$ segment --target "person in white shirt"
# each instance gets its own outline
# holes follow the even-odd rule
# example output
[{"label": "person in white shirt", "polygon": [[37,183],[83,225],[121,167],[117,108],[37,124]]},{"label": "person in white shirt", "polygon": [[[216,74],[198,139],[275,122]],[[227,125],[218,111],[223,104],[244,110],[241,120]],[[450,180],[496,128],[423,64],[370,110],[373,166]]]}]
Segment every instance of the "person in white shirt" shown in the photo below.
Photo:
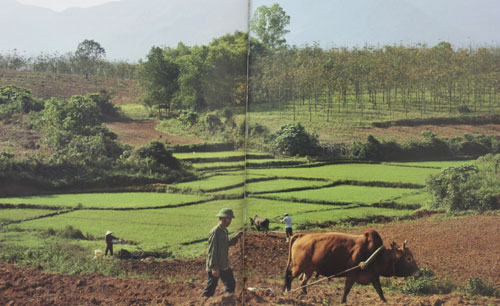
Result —
[{"label": "person in white shirt", "polygon": [[288,213],[285,213],[284,216],[283,220],[281,220],[281,223],[285,223],[286,232],[286,241],[288,242],[290,237],[293,235],[292,228],[292,220]]}]

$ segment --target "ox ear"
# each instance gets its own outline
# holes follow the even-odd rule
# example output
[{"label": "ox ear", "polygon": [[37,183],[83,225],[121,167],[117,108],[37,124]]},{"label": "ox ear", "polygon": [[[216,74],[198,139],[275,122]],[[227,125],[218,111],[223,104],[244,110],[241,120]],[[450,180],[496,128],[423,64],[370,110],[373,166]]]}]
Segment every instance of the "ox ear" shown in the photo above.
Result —
[{"label": "ox ear", "polygon": [[407,240],[405,240],[403,244],[403,250],[406,250],[407,246]]},{"label": "ox ear", "polygon": [[392,249],[395,250],[399,249],[399,245],[395,242],[393,242],[390,244]]}]

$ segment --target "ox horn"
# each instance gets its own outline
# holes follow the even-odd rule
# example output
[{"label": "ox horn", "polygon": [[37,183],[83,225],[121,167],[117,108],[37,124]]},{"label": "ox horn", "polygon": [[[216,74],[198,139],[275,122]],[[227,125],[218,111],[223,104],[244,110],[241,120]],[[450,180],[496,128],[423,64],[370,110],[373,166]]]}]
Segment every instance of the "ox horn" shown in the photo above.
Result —
[{"label": "ox horn", "polygon": [[407,240],[405,240],[403,244],[403,250],[405,250],[407,245]]}]

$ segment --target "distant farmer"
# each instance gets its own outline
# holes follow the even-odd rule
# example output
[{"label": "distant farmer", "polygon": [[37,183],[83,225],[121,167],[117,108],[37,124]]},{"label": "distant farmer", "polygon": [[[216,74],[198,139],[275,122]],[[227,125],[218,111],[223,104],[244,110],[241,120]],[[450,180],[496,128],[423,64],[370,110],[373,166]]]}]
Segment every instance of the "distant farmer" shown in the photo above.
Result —
[{"label": "distant farmer", "polygon": [[231,224],[234,215],[232,210],[228,208],[223,208],[215,217],[219,217],[219,224],[212,229],[209,235],[208,244],[206,264],[206,270],[208,275],[207,284],[201,296],[204,297],[212,297],[214,294],[220,277],[225,287],[225,293],[233,293],[235,290],[235,281],[233,273],[229,266],[228,247],[236,244],[241,236],[242,232],[240,232],[233,238],[229,239],[227,227]]},{"label": "distant farmer", "polygon": [[284,223],[285,223],[286,233],[286,241],[288,242],[290,237],[293,235],[292,226],[292,220],[288,213],[285,213],[284,216],[284,218],[279,222]]},{"label": "distant farmer", "polygon": [[120,240],[116,237],[113,236],[111,231],[108,230],[105,235],[106,245],[105,255],[106,257],[108,253],[108,249],[110,252],[110,256],[113,256],[113,245],[114,243],[118,243]]}]

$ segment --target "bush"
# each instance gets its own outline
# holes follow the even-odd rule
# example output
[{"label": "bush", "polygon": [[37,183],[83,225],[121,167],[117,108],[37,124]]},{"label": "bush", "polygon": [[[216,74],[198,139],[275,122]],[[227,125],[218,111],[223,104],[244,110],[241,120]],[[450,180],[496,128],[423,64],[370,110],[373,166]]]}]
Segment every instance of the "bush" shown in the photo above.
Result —
[{"label": "bush", "polygon": [[77,239],[86,240],[86,238],[81,231],[82,230],[76,229],[75,229],[70,225],[69,225],[64,228],[64,229],[60,231],[60,236],[64,238],[71,239]]},{"label": "bush", "polygon": [[179,115],[178,118],[184,125],[188,126],[192,126],[198,122],[198,119],[199,117],[197,112],[190,111],[186,110],[182,110]]},{"label": "bush", "polygon": [[221,130],[222,126],[223,126],[222,122],[215,114],[209,113],[205,115],[204,122],[206,130],[210,132],[210,133],[214,133]]},{"label": "bush", "polygon": [[500,194],[500,155],[493,155],[489,154],[478,159],[475,165],[466,165],[458,167],[450,167],[445,169],[439,173],[431,176],[426,180],[426,187],[432,197],[431,207],[445,210],[452,211],[473,210],[480,211],[492,210],[500,208],[499,202]]},{"label": "bush", "polygon": [[307,133],[304,127],[300,124],[288,124],[281,126],[279,130],[272,135],[273,140],[272,143],[273,147],[281,154],[288,156],[307,156],[305,155],[316,156],[320,153],[320,149],[318,141],[316,137]]},{"label": "bush", "polygon": [[126,276],[127,272],[118,264],[105,260],[92,260],[93,250],[83,248],[82,246],[65,242],[59,242],[46,245],[39,247],[31,247],[27,248],[16,245],[3,245],[0,254],[0,259],[4,260],[10,263],[21,264],[33,266],[40,266],[45,270],[51,272],[71,274],[87,274],[98,273],[109,276],[120,277]]},{"label": "bush", "polygon": [[18,114],[26,114],[32,112],[32,111],[37,112],[41,111],[44,107],[43,101],[33,98],[30,90],[15,86],[11,85],[7,86],[0,87],[0,119],[4,119],[9,118],[13,115]]},{"label": "bush", "polygon": [[492,296],[500,296],[500,292],[497,291],[496,288],[487,284],[479,277],[475,277],[473,278],[469,278],[467,282],[467,284],[464,288],[464,290],[467,294],[471,295]]},{"label": "bush", "polygon": [[115,118],[120,116],[119,107],[111,102],[112,95],[103,89],[98,93],[93,93],[87,94],[86,98],[87,97],[96,103],[97,107],[99,108],[102,115],[99,119],[104,120],[110,117]]},{"label": "bush", "polygon": [[471,111],[467,105],[461,105],[457,107],[458,112],[461,114],[466,114],[471,113]]},{"label": "bush", "polygon": [[423,275],[417,278],[413,277],[408,278],[404,286],[401,290],[403,293],[413,295],[445,294],[449,293],[457,287],[450,279],[439,280],[434,277],[434,272],[426,267],[422,268]]},{"label": "bush", "polygon": [[[177,169],[181,166],[179,162],[174,156],[173,158],[172,152],[166,149],[163,143],[156,141],[151,141],[149,144],[143,147],[139,148],[132,154],[131,158],[139,158],[143,160],[147,163],[148,160],[154,163],[173,169]],[[151,166],[149,170],[154,170]]]}]

